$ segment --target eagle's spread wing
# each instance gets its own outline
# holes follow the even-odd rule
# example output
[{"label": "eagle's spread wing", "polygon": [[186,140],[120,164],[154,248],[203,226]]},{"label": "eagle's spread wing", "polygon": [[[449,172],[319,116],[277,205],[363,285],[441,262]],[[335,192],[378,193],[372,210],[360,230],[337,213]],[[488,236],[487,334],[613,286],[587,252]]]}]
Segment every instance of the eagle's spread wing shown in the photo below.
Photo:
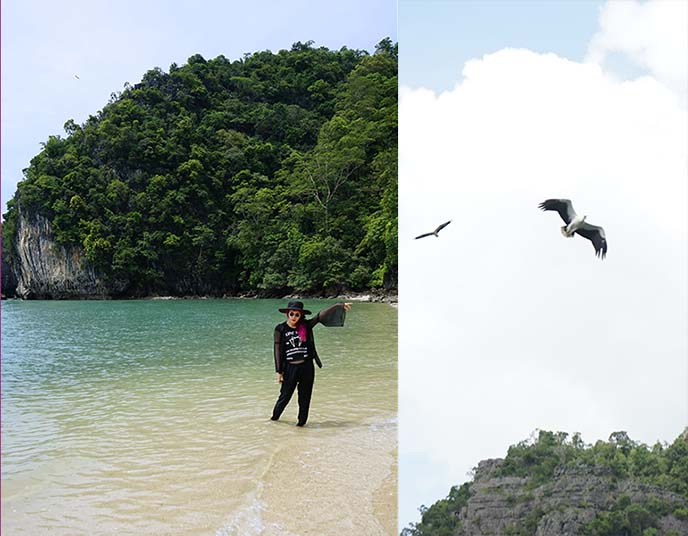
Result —
[{"label": "eagle's spread wing", "polygon": [[594,247],[596,256],[600,256],[603,260],[605,258],[607,251],[607,243],[605,233],[602,227],[589,224],[585,221],[575,232],[591,241]]},{"label": "eagle's spread wing", "polygon": [[576,218],[576,213],[573,208],[570,200],[566,199],[549,199],[537,205],[544,211],[549,210],[557,211],[563,220],[567,225]]},{"label": "eagle's spread wing", "polygon": [[451,223],[451,220],[448,221],[440,225],[435,229],[434,233],[436,234],[444,228]]},{"label": "eagle's spread wing", "polygon": [[415,237],[415,239],[417,239],[429,236],[433,236],[435,234],[433,233],[425,233]]}]

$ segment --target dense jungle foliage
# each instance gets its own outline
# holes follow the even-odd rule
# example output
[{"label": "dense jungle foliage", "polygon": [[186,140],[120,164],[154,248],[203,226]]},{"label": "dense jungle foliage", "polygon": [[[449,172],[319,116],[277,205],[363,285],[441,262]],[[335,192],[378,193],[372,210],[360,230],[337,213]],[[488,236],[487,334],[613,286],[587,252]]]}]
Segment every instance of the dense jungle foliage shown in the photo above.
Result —
[{"label": "dense jungle foliage", "polygon": [[[674,492],[688,500],[688,438],[685,433],[670,445],[658,443],[651,447],[632,440],[625,432],[613,432],[607,442],[599,441],[593,445],[586,445],[578,433],[570,437],[564,432],[539,431],[537,438],[524,441],[510,447],[507,456],[493,477],[523,476],[528,479],[527,488],[531,490],[551,483],[557,469],[576,466],[603,469],[613,483],[628,479]],[[586,536],[657,536],[660,516],[671,514],[680,518],[688,518],[688,508],[675,506],[654,497],[644,502],[635,502],[622,494],[607,511],[602,511],[584,528]],[[448,496],[429,507],[421,506],[421,521],[402,530],[402,536],[451,536],[457,534],[460,528],[456,514],[467,505],[471,495],[471,481],[459,487],[453,485]],[[540,518],[545,512],[536,506],[532,511],[531,519],[526,519],[521,527],[514,528],[513,535],[534,535]]]},{"label": "dense jungle foliage", "polygon": [[209,60],[194,54],[184,66],[171,65],[168,74],[158,68],[148,71],[139,83],[113,95],[104,108],[80,126],[70,119],[65,125],[66,137],[50,136],[26,170],[4,217],[3,239],[10,262],[13,252],[11,245],[20,212],[44,214],[51,222],[57,243],[81,245],[89,261],[111,281],[119,282],[126,295],[141,295],[158,292],[216,294],[254,291],[268,296],[294,291],[314,293],[397,286],[397,45],[384,38],[372,54],[362,50],[314,48],[312,42],[294,44],[290,50],[256,52],[233,62],[222,56]]}]

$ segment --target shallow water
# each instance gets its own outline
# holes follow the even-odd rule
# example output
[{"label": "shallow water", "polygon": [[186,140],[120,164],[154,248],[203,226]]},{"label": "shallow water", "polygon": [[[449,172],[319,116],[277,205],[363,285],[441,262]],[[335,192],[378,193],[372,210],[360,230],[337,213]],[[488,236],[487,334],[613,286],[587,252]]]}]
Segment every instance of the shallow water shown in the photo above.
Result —
[{"label": "shallow water", "polygon": [[[308,426],[296,428],[296,396],[278,423],[268,420],[278,393],[272,355],[272,329],[284,317],[276,310],[285,303],[275,300],[148,300],[140,301],[4,301],[2,309],[2,531],[14,535],[142,534],[217,535],[396,534],[397,352],[397,311],[386,304],[354,303],[344,328],[314,328],[324,368],[317,372]],[[316,312],[332,302],[312,300],[305,305]]]}]

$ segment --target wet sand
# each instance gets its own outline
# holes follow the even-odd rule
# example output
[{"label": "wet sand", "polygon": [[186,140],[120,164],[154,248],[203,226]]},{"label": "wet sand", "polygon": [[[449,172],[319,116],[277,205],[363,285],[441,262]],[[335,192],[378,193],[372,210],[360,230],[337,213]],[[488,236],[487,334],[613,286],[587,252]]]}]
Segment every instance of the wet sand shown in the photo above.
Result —
[{"label": "wet sand", "polygon": [[391,418],[385,423],[314,423],[301,429],[288,422],[274,423],[277,434],[281,436],[282,443],[274,452],[264,472],[253,504],[247,505],[246,512],[230,521],[218,535],[251,534],[270,536],[323,536],[347,534],[364,534],[368,536],[391,536],[396,534],[397,520],[397,428],[395,419]]}]

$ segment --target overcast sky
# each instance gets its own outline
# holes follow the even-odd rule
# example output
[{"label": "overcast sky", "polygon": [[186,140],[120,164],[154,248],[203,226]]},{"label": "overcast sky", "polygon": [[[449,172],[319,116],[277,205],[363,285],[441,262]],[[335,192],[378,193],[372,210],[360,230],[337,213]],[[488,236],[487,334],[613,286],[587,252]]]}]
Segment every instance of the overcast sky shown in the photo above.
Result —
[{"label": "overcast sky", "polygon": [[167,73],[172,63],[185,64],[188,58],[197,53],[208,59],[223,55],[233,61],[250,52],[287,49],[295,42],[313,40],[315,45],[337,50],[342,47],[372,51],[381,38],[389,37],[396,41],[396,0],[349,0],[345,2],[309,0],[255,0],[251,2],[212,0],[119,0],[115,2],[76,0],[53,2],[46,0],[24,0],[20,2],[2,2],[2,212],[6,211],[6,202],[14,193],[22,173],[50,135],[65,135],[63,125],[70,118],[80,124],[103,108],[112,93],[122,91],[125,82],[138,83],[146,71],[159,66]]},{"label": "overcast sky", "polygon": [[[419,519],[417,508],[447,496],[450,487],[470,480],[468,473],[481,459],[504,456],[509,446],[529,437],[537,429],[580,433],[588,444],[622,430],[643,443],[674,440],[688,423],[688,173],[686,95],[688,4],[684,2],[559,2],[480,2],[424,2],[399,1],[400,78],[400,304],[399,313],[400,451],[400,528]],[[570,198],[576,210],[605,229],[610,249],[605,260],[596,259],[591,243],[580,237],[564,238],[558,214],[539,211],[537,204],[548,198]],[[439,238],[412,239],[451,218]]]}]

